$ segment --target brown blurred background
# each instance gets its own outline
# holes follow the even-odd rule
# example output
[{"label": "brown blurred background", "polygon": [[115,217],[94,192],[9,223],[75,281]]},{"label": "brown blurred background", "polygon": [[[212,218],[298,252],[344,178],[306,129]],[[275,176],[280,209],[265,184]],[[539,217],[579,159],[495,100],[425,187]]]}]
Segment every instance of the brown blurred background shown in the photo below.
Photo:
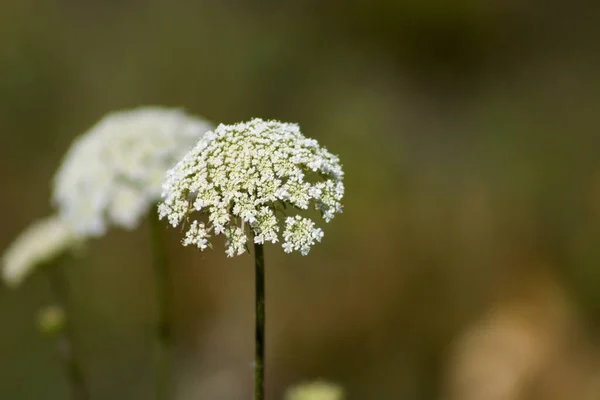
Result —
[{"label": "brown blurred background", "polygon": [[[278,246],[267,246],[267,398],[280,400],[287,386],[320,377],[344,385],[350,399],[457,400],[600,399],[600,157],[600,23],[600,7],[589,1],[443,0],[308,1],[162,0],[97,1],[89,0],[4,0],[0,5],[0,205],[5,214],[0,232],[2,250],[28,223],[51,212],[49,197],[52,176],[71,140],[111,110],[151,104],[181,107],[216,122],[231,123],[257,116],[301,123],[302,131],[340,155],[348,178],[344,214],[325,227],[325,240],[306,257],[285,255]],[[152,328],[155,320],[154,283],[149,261],[148,233],[145,225],[135,232],[112,231],[106,238],[89,243],[86,256],[68,266],[75,304],[72,317],[94,399],[147,399],[152,397]],[[176,375],[178,399],[251,399],[252,393],[253,325],[253,261],[249,255],[228,260],[221,249],[204,253],[179,246],[179,231],[170,229],[172,269],[176,291]],[[67,388],[51,341],[35,331],[34,313],[51,298],[44,276],[35,276],[17,291],[0,288],[0,399],[66,399]]]}]

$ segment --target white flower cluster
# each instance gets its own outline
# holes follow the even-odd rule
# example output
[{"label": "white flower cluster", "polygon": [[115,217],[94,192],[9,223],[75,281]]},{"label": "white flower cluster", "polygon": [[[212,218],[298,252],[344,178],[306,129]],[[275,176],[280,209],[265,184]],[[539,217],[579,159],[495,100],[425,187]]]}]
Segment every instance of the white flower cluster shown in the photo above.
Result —
[{"label": "white flower cluster", "polygon": [[327,223],[342,210],[341,200],[344,194],[343,173],[338,157],[319,146],[317,142],[302,135],[298,125],[258,119],[232,125],[219,125],[215,131],[206,133],[193,149],[168,173],[163,188],[163,201],[159,206],[160,219],[167,217],[172,226],[177,226],[187,220],[193,211],[200,211],[208,215],[208,225],[194,219],[183,241],[183,245],[195,245],[203,250],[207,247],[210,233],[226,235],[227,241],[227,256],[240,255],[246,251],[248,239],[246,232],[247,228],[252,232],[254,243],[277,242],[283,224],[283,247],[286,252],[296,250],[306,255],[314,243],[321,240],[323,233],[310,219],[299,216],[278,219],[278,214],[284,215],[292,209],[307,210],[310,206],[319,211]]},{"label": "white flower cluster", "polygon": [[133,229],[138,225],[142,216],[146,214],[150,206],[160,200],[161,186],[167,172],[211,127],[207,122],[185,114],[182,110],[145,107],[133,110],[111,113],[101,120],[86,133],[75,140],[55,176],[53,199],[62,217],[71,225],[76,233],[84,237],[103,235],[110,225]]},{"label": "white flower cluster", "polygon": [[17,286],[37,267],[53,261],[73,248],[78,243],[75,236],[67,224],[58,217],[54,216],[37,221],[20,234],[4,253],[2,259],[3,268],[2,272],[4,281],[10,286]]},{"label": "white flower cluster", "polygon": [[344,400],[344,390],[338,385],[323,381],[315,381],[315,382],[298,385],[287,390],[285,400]]},{"label": "white flower cluster", "polygon": [[289,253],[293,250],[299,250],[303,255],[308,254],[310,248],[316,241],[320,242],[324,232],[320,228],[315,228],[313,220],[296,215],[295,218],[289,216],[286,220],[286,228],[283,235],[285,241],[283,245],[284,250]]}]

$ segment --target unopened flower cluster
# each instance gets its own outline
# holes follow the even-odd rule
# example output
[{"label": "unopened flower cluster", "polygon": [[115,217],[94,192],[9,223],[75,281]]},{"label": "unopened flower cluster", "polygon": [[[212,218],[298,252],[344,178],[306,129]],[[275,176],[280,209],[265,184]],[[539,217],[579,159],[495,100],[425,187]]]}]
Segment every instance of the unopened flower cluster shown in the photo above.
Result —
[{"label": "unopened flower cluster", "polygon": [[53,261],[73,248],[77,243],[76,237],[72,232],[67,224],[58,217],[54,216],[37,221],[20,234],[4,253],[2,258],[3,270],[3,278],[9,286],[17,286],[32,272],[38,267]]},{"label": "unopened flower cluster", "polygon": [[36,320],[38,327],[42,333],[49,335],[53,335],[61,333],[64,329],[67,318],[64,308],[57,304],[51,304],[53,305],[46,306],[39,310]]},{"label": "unopened flower cluster", "polygon": [[74,141],[55,177],[53,199],[61,215],[72,227],[75,232],[83,237],[103,235],[108,227],[112,225],[133,229],[148,211],[149,207],[160,199],[161,187],[167,171],[212,127],[204,121],[190,116],[179,110],[154,107],[145,107],[133,110],[111,113],[101,120],[86,133]]},{"label": "unopened flower cluster", "polygon": [[[277,242],[283,238],[282,248],[287,252],[299,251],[306,256],[311,247],[323,237],[323,232],[311,219],[296,214],[300,210],[317,209],[327,223],[342,210],[341,201],[344,193],[343,174],[338,157],[330,153],[315,141],[302,136],[298,125],[257,119],[248,122],[231,125],[219,125],[215,131],[208,132],[186,156],[168,173],[163,188],[163,201],[159,206],[160,219],[167,217],[172,226],[176,226],[189,221],[189,228],[183,241],[183,245],[194,245],[203,250],[209,245],[209,236],[223,234],[227,239],[227,256],[240,255],[246,251],[248,244],[247,230],[252,233],[254,243]],[[196,210],[208,215],[208,224],[189,217]]]},{"label": "unopened flower cluster", "polygon": [[286,393],[285,400],[344,400],[344,390],[338,385],[323,381],[315,381],[315,382],[298,385],[289,389]]}]

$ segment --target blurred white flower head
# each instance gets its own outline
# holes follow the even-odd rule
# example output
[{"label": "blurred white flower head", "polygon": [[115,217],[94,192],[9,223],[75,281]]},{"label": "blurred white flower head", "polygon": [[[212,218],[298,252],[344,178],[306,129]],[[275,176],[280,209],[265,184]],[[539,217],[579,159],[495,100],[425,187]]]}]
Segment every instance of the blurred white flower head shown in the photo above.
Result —
[{"label": "blurred white flower head", "polygon": [[285,396],[285,400],[344,400],[344,390],[338,385],[323,381],[315,381],[315,382],[298,385],[288,389]]},{"label": "blurred white flower head", "polygon": [[2,273],[4,281],[10,286],[18,286],[37,267],[50,263],[76,246],[78,242],[75,236],[67,224],[57,216],[53,216],[38,221],[34,223],[21,233],[5,252],[2,258]]},{"label": "blurred white flower head", "polygon": [[[317,209],[327,223],[342,210],[341,200],[344,194],[343,173],[338,157],[330,153],[314,140],[303,137],[297,124],[255,119],[248,122],[231,125],[219,125],[215,131],[208,132],[197,144],[167,175],[163,188],[163,201],[159,206],[160,219],[167,217],[172,226],[177,226],[185,221],[191,222],[182,244],[196,246],[202,250],[209,246],[210,233],[223,234],[227,237],[227,256],[240,255],[246,251],[248,239],[247,230],[252,233],[254,243],[276,242],[280,239],[279,232],[283,230],[283,248],[286,252],[299,251],[304,255],[308,253],[312,245],[321,240],[323,232],[311,219],[295,214],[299,210]],[[194,211],[200,211],[208,216],[208,224],[189,218]]]},{"label": "blurred white flower head", "polygon": [[76,139],[65,156],[54,180],[53,200],[62,216],[79,236],[102,236],[111,225],[132,229],[136,227],[152,205],[160,199],[161,186],[167,172],[212,126],[205,121],[188,115],[181,110],[152,107],[145,107],[137,109],[117,112],[107,115],[87,132]]}]

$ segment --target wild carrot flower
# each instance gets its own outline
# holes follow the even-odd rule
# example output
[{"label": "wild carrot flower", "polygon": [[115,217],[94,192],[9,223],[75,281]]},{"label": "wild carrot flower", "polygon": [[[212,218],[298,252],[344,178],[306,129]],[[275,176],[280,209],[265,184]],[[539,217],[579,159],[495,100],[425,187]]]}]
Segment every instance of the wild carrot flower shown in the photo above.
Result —
[{"label": "wild carrot flower", "polygon": [[342,388],[335,384],[323,381],[315,381],[317,382],[308,383],[295,386],[289,389],[286,393],[285,400],[343,400],[344,396],[344,392]]},{"label": "wild carrot flower", "polygon": [[78,242],[75,236],[68,226],[63,220],[56,216],[52,216],[38,221],[34,223],[23,231],[8,248],[5,252],[2,258],[3,270],[3,280],[10,286],[18,286],[28,275],[34,271],[36,267],[42,266],[52,262],[65,253],[75,247]]},{"label": "wild carrot flower", "polygon": [[103,118],[87,132],[74,141],[55,176],[53,200],[58,207],[61,215],[73,228],[76,233],[83,236],[101,236],[109,226],[113,225],[131,229],[135,228],[151,206],[160,199],[161,187],[166,171],[187,152],[210,127],[208,123],[176,109],[166,109],[155,107],[146,107],[137,109],[112,113]]},{"label": "wild carrot flower", "polygon": [[[341,200],[344,194],[343,173],[338,157],[330,153],[315,141],[302,135],[298,125],[257,119],[247,122],[230,125],[220,125],[213,131],[206,133],[175,167],[168,172],[162,193],[163,201],[159,206],[159,215],[161,219],[166,217],[174,228],[186,221],[190,222],[183,244],[194,245],[203,250],[208,246],[211,235],[224,234],[227,240],[226,255],[231,256],[243,254],[248,246],[248,230],[252,235],[254,244],[283,241],[282,247],[286,252],[299,251],[303,255],[307,255],[311,247],[323,237],[323,232],[312,219],[299,215],[299,211],[314,209],[320,212],[326,223],[342,210]],[[208,215],[208,224],[190,217],[195,210]]]}]

